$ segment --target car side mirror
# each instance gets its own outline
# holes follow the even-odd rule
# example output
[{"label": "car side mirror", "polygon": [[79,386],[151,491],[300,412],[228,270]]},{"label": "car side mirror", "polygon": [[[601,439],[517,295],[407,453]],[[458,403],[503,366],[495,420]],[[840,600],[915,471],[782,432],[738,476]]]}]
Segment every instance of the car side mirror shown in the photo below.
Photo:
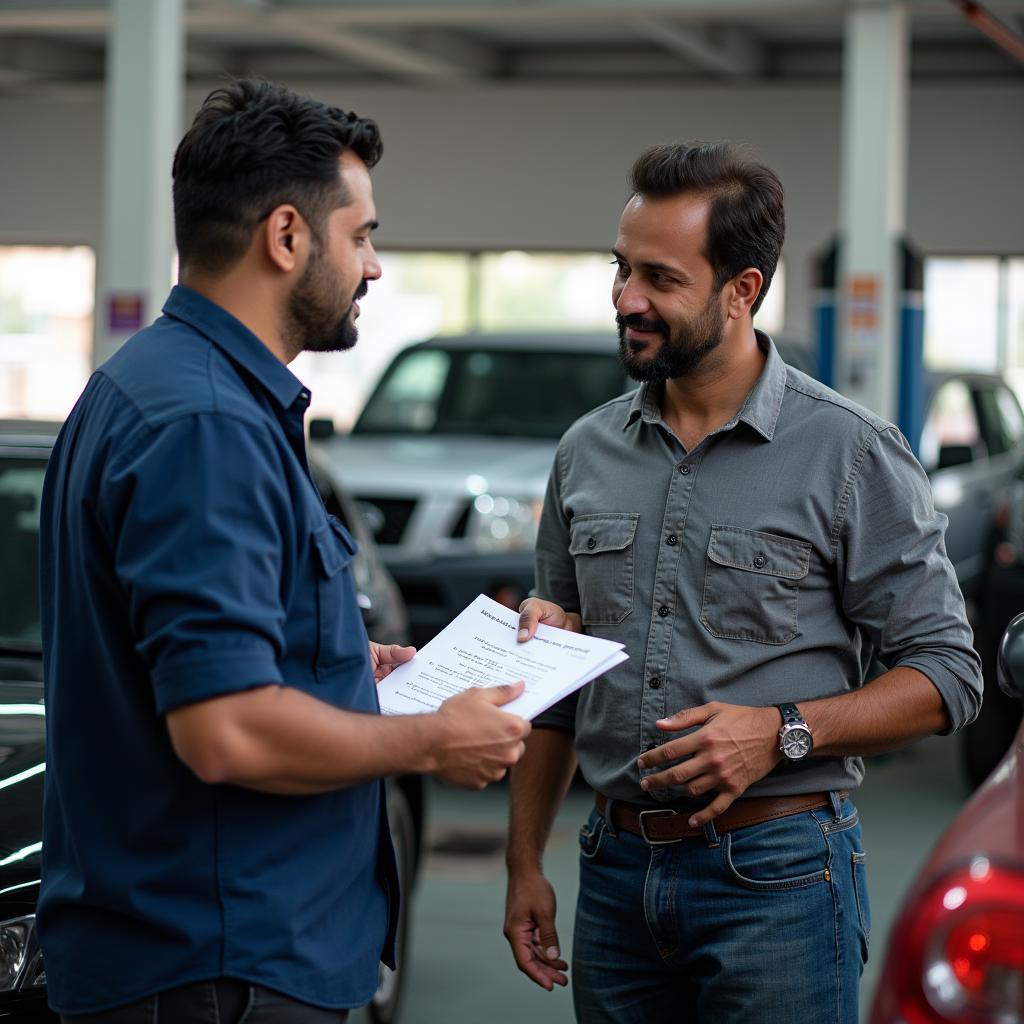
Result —
[{"label": "car side mirror", "polygon": [[974,460],[974,451],[971,445],[955,445],[941,445],[938,455],[938,470],[970,463]]},{"label": "car side mirror", "polygon": [[335,432],[335,428],[333,420],[325,418],[315,418],[310,420],[309,427],[309,435],[311,439],[320,440],[324,440],[333,436]]},{"label": "car side mirror", "polygon": [[1000,687],[1006,694],[1019,700],[1024,700],[1024,613],[1020,613],[1012,620],[1002,637],[997,657],[997,676]]}]

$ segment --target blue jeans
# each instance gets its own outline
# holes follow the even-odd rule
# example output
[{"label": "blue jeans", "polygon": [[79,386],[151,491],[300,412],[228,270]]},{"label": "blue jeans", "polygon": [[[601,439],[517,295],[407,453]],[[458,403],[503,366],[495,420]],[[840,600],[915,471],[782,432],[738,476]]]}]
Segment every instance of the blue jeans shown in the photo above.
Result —
[{"label": "blue jeans", "polygon": [[858,984],[866,960],[870,922],[861,831],[855,806],[833,794],[830,806],[717,835],[710,826],[704,836],[658,846],[624,830],[616,833],[594,809],[580,834],[581,874],[573,944],[572,981],[576,1018],[582,1024],[661,1024],[858,1024]]}]

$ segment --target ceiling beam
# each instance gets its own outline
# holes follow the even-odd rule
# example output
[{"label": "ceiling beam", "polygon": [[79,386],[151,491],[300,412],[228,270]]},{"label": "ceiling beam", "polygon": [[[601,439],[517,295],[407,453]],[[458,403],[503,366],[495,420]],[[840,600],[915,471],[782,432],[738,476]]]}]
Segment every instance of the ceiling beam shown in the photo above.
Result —
[{"label": "ceiling beam", "polygon": [[969,0],[953,0],[954,5],[958,8],[967,20],[1001,49],[1007,53],[1019,63],[1024,64],[1024,37],[994,16],[980,4]]},{"label": "ceiling beam", "polygon": [[298,18],[292,13],[275,11],[258,20],[277,38],[290,40],[318,52],[342,58],[359,66],[399,76],[433,80],[455,80],[477,75],[488,56],[468,46],[461,48],[453,44],[446,47],[420,45],[415,42],[385,38],[346,28],[339,29],[314,16]]},{"label": "ceiling beam", "polygon": [[685,28],[659,20],[642,20],[632,25],[637,33],[667,50],[682,57],[700,70],[728,77],[753,77],[763,70],[766,64],[765,53],[747,35],[734,31],[723,31],[715,37],[699,27]]},{"label": "ceiling beam", "polygon": [[51,39],[35,38],[0,38],[0,66],[6,74],[14,78],[94,77],[102,75],[104,68],[104,55],[102,47],[77,45]]}]

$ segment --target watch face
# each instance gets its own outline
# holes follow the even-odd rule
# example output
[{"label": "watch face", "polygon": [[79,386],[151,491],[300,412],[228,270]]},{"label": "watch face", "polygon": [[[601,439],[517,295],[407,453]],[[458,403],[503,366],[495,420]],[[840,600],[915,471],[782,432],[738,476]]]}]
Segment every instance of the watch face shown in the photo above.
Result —
[{"label": "watch face", "polygon": [[812,744],[810,732],[806,728],[797,727],[788,730],[782,738],[782,751],[785,757],[790,760],[797,760],[805,758],[810,752]]}]

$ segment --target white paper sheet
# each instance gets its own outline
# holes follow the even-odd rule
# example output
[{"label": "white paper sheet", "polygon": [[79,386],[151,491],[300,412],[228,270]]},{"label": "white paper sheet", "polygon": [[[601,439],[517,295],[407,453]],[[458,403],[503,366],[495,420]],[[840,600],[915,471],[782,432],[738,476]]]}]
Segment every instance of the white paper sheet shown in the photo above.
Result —
[{"label": "white paper sheet", "polygon": [[435,711],[444,700],[468,688],[524,681],[525,691],[503,709],[529,719],[629,657],[621,644],[539,624],[535,636],[525,643],[517,643],[519,614],[481,595],[417,653],[413,660],[398,667],[377,686],[382,714],[414,714]]}]

